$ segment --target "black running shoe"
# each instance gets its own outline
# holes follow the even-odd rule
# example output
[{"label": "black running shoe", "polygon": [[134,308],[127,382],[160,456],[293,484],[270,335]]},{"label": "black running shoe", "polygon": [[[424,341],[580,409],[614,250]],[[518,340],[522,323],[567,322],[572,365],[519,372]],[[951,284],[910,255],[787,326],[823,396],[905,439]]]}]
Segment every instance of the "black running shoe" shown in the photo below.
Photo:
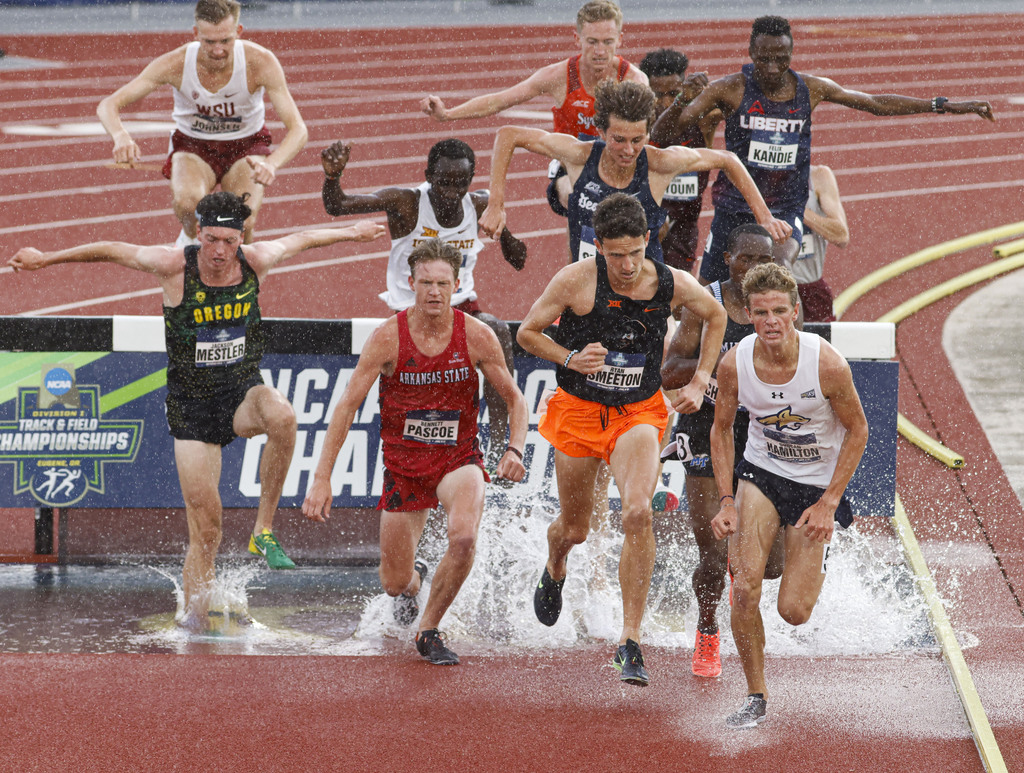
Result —
[{"label": "black running shoe", "polygon": [[627,683],[642,687],[648,685],[650,681],[649,675],[644,666],[643,657],[638,643],[628,638],[624,645],[620,645],[613,659],[613,667],[620,672],[620,680]]},{"label": "black running shoe", "polygon": [[446,647],[441,634],[435,629],[428,629],[418,633],[416,639],[416,647],[418,652],[431,663],[437,665],[454,665],[459,664],[459,658],[455,653]]},{"label": "black running shoe", "polygon": [[562,588],[566,578],[559,581],[552,580],[546,566],[534,594],[534,607],[537,618],[541,623],[547,626],[553,626],[558,620],[562,606]]},{"label": "black running shoe", "polygon": [[[419,608],[418,601],[416,596],[409,596],[404,593],[395,597],[393,610],[394,618],[400,625],[407,626],[412,624],[416,619],[419,613]],[[422,584],[425,579],[428,569],[427,565],[422,560],[416,560],[414,564],[414,568],[420,579],[422,590]]]},{"label": "black running shoe", "polygon": [[731,729],[751,729],[755,727],[766,719],[766,699],[760,694],[747,695],[745,703],[740,710],[728,716],[725,721],[726,725]]}]

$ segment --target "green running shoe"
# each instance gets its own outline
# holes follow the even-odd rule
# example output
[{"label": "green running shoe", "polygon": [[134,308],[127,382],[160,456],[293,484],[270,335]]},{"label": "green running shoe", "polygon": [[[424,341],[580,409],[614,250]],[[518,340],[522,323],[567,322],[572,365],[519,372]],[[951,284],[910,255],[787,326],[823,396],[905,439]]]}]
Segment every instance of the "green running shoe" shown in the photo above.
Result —
[{"label": "green running shoe", "polygon": [[294,562],[286,555],[277,539],[269,529],[263,529],[261,533],[250,537],[249,552],[255,555],[262,555],[266,560],[269,567],[273,569],[290,569],[295,568]]}]

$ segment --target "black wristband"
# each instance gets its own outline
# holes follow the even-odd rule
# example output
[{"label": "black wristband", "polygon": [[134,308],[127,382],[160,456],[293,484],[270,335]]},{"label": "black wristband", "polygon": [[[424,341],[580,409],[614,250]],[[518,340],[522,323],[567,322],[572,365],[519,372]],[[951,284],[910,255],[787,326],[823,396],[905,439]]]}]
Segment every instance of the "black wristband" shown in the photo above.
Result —
[{"label": "black wristband", "polygon": [[940,97],[934,97],[931,101],[931,111],[935,113],[945,113],[945,106],[948,101],[948,98],[939,96]]},{"label": "black wristband", "polygon": [[510,445],[506,447],[506,452],[510,452],[517,456],[521,462],[523,459],[523,453],[518,449]]}]

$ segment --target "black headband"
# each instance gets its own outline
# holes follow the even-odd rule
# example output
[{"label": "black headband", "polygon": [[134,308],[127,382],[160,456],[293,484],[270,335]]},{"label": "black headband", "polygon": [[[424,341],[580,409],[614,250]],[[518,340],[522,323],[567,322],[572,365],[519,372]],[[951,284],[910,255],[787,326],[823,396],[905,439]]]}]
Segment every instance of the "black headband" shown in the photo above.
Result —
[{"label": "black headband", "polygon": [[221,227],[232,228],[240,231],[244,231],[245,218],[232,214],[225,214],[217,212],[206,212],[204,215],[197,212],[196,215],[200,228],[207,227]]}]

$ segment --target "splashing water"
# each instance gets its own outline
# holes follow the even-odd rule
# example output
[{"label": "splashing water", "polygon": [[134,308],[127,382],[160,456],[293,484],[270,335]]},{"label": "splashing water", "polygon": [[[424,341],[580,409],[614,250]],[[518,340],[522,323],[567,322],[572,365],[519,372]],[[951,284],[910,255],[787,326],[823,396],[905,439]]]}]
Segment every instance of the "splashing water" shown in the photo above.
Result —
[{"label": "splashing water", "polygon": [[[618,640],[623,622],[617,568],[624,537],[615,524],[591,536],[570,553],[561,617],[550,629],[535,620],[532,597],[547,557],[547,527],[557,514],[557,502],[524,488],[515,492],[490,492],[481,525],[474,568],[440,625],[454,638],[486,650],[552,648]],[[935,647],[924,600],[917,591],[914,579],[892,539],[865,534],[855,528],[834,534],[824,587],[810,622],[796,628],[783,621],[776,610],[779,581],[765,581],[762,605],[767,653],[806,656],[875,654]],[[697,551],[683,511],[656,516],[657,556],[643,629],[644,642],[661,647],[692,648],[698,611],[690,580],[697,561]],[[383,593],[369,599],[353,637],[371,642],[386,637],[408,638],[411,630],[395,623],[392,612],[394,601]],[[447,547],[443,512],[431,516],[418,553],[434,568]],[[730,630],[727,590],[718,610],[723,652],[736,653]],[[429,577],[418,597],[422,608],[429,592]]]}]

